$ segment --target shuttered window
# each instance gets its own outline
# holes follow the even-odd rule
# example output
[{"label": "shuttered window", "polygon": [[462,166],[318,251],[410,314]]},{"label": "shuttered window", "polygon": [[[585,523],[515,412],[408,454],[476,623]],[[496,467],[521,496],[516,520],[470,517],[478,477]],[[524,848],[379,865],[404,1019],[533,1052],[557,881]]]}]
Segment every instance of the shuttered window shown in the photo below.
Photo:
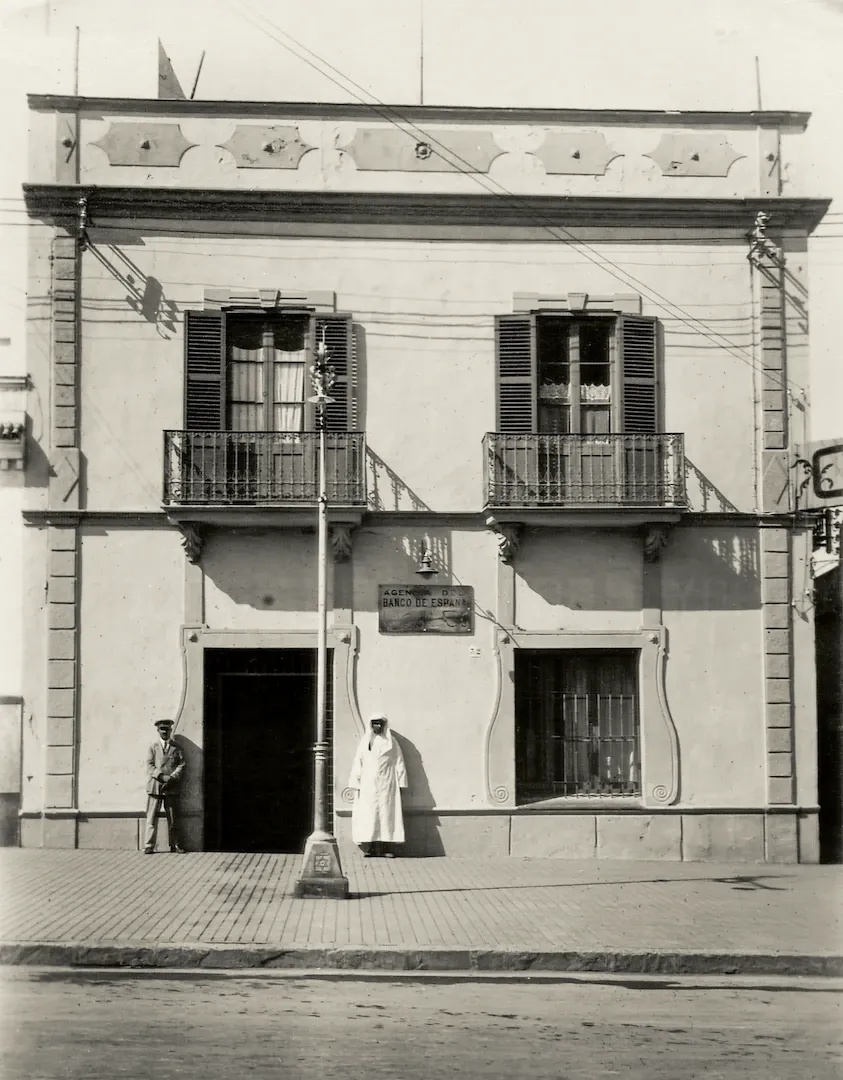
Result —
[{"label": "shuttered window", "polygon": [[185,315],[185,386],[184,425],[188,431],[299,431],[312,429],[315,420],[306,399],[313,394],[309,374],[318,340],[324,340],[337,377],[331,396],[336,400],[326,408],[326,430],[337,432],[354,430],[356,425],[354,354],[351,315],[288,310],[283,312],[187,311]]},{"label": "shuttered window", "polygon": [[590,316],[536,313],[496,317],[496,375],[497,431],[501,433],[656,433],[659,429],[660,404],[657,371],[657,326],[655,318],[622,313]]}]

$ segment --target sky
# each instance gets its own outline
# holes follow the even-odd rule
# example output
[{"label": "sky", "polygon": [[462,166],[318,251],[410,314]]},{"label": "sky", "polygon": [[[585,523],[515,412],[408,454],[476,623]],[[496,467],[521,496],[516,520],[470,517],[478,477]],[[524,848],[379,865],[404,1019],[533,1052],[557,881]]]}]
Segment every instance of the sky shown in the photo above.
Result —
[{"label": "sky", "polygon": [[[0,371],[26,371],[22,348],[25,286],[25,220],[19,187],[26,177],[26,92],[73,93],[76,85],[82,95],[155,97],[157,93],[157,39],[161,37],[184,87],[191,89],[205,50],[195,96],[216,99],[344,101],[360,97],[391,103],[451,104],[589,108],[750,109],[758,106],[757,56],[762,107],[811,111],[812,117],[787,194],[838,197],[811,244],[811,331],[814,437],[843,437],[843,384],[836,324],[843,290],[843,84],[839,59],[843,54],[843,1],[831,0],[594,0],[587,5],[566,0],[417,0],[325,0],[308,4],[286,0],[151,0],[132,5],[106,0],[59,0],[53,4],[0,0],[0,93],[5,123],[0,168],[0,338],[11,337],[11,347],[0,350]],[[76,27],[80,33],[76,70]]]}]

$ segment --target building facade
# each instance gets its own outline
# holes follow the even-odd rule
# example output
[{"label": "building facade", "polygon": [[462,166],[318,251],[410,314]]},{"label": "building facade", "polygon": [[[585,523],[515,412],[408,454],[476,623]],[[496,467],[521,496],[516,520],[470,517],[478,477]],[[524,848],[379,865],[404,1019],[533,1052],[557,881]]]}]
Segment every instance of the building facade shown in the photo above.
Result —
[{"label": "building facade", "polygon": [[828,204],[800,193],[790,156],[808,122],[807,114],[603,112],[126,100],[31,96],[29,330],[32,429],[25,515],[25,709],[21,838],[23,845],[137,848],[144,800],[142,757],[156,716],[172,715],[189,763],[184,805],[191,849],[300,851],[311,826],[316,613],[318,444],[308,370],[322,341],[337,375],[327,416],[332,814],[341,840],[349,835],[348,767],[368,713],[384,709],[402,743],[411,781],[405,805],[408,853],[816,862],[818,858],[816,700],[808,574],[812,527],[793,506],[792,449],[807,424],[807,238]]}]

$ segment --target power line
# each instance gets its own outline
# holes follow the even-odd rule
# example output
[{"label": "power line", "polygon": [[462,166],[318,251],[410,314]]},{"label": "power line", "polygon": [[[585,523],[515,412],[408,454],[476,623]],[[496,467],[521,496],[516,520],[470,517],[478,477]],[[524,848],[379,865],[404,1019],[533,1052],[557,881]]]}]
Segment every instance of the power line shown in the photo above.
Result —
[{"label": "power line", "polygon": [[[523,201],[496,180],[479,176],[468,161],[392,107],[385,104],[372,93],[264,16],[259,17],[345,81],[374,100],[374,104],[348,88],[244,13],[244,19],[306,64],[404,133],[436,146],[442,158],[491,194],[501,196],[517,205],[524,205]],[[555,238],[577,247],[586,259],[629,287],[636,287],[656,306],[664,310],[674,309],[699,333],[730,352],[738,359],[760,373],[764,370],[750,353],[711,329],[680,306],[620,267],[602,253],[575,237],[562,226],[550,226],[545,222],[535,221],[537,226],[547,231]],[[807,389],[787,378],[783,385],[795,388],[804,397]],[[494,185],[499,191],[493,190],[489,185]],[[719,343],[712,335],[721,338]],[[250,10],[240,7],[241,12]]]}]

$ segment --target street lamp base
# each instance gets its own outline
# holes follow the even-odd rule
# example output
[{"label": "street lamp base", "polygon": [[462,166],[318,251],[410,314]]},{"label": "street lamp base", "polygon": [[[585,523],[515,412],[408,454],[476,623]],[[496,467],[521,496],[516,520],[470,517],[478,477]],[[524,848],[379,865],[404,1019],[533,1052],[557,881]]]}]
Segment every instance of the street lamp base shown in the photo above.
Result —
[{"label": "street lamp base", "polygon": [[343,876],[337,842],[334,837],[323,834],[313,834],[307,839],[303,858],[301,874],[295,885],[294,895],[299,898],[322,898],[347,899],[349,894],[348,879]]}]

